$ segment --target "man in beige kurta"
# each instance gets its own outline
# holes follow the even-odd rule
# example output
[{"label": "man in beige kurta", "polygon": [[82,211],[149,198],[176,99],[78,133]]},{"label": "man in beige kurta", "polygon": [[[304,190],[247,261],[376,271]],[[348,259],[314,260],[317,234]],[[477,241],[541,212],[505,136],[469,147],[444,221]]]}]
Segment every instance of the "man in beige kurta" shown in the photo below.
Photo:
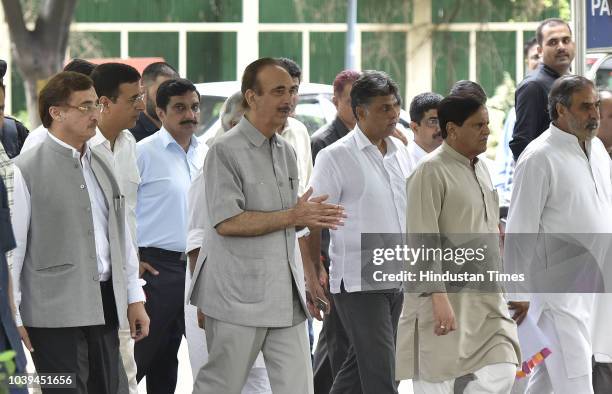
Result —
[{"label": "man in beige kurta", "polygon": [[[515,324],[509,314],[503,294],[476,291],[446,292],[442,281],[440,292],[426,293],[407,291],[398,328],[396,375],[398,379],[414,379],[414,393],[453,393],[467,382],[464,393],[510,393],[520,355]],[[487,109],[472,98],[449,96],[441,102],[438,110],[444,141],[443,145],[421,161],[407,181],[407,234],[437,234],[448,239],[473,235],[476,239],[484,234],[497,234],[499,216],[498,199],[485,164],[476,157],[486,149],[486,141],[489,134]],[[498,243],[489,243],[488,258],[498,263],[500,254]]]}]

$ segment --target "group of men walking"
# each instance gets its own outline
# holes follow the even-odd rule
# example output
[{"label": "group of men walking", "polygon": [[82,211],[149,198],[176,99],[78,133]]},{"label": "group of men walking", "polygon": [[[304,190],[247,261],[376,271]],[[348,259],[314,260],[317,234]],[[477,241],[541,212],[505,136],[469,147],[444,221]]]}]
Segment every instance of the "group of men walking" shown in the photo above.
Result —
[{"label": "group of men walking", "polygon": [[[0,220],[0,289],[11,288],[3,302],[1,347],[17,350],[17,368],[23,373],[25,363],[18,336],[31,353],[37,373],[74,374],[74,386],[42,392],[91,393],[137,393],[137,382],[146,377],[148,393],[174,393],[177,381],[177,352],[184,334],[189,342],[195,393],[397,393],[399,380],[412,379],[415,393],[604,393],[611,376],[612,346],[606,333],[606,311],[612,304],[605,293],[612,199],[609,147],[595,137],[600,127],[600,106],[608,96],[599,94],[591,81],[568,73],[574,50],[569,26],[560,19],[542,21],[536,34],[542,61],[517,89],[512,151],[513,187],[504,243],[487,243],[487,264],[501,270],[513,266],[527,276],[541,269],[552,276],[558,259],[580,265],[583,260],[551,251],[550,234],[564,235],[557,245],[579,245],[593,260],[599,286],[580,285],[580,294],[558,287],[539,295],[533,288],[518,292],[456,290],[456,283],[389,280],[370,287],[371,260],[364,259],[365,234],[394,234],[410,241],[416,235],[433,235],[441,248],[500,236],[500,202],[484,154],[490,133],[486,93],[472,81],[458,81],[446,98],[431,92],[416,95],[410,105],[412,139],[398,125],[402,99],[397,85],[385,72],[344,70],[334,79],[335,120],[310,136],[294,115],[301,78],[299,66],[289,59],[258,58],[244,70],[240,91],[228,98],[221,111],[222,128],[208,145],[195,136],[200,118],[200,93],[166,63],[151,64],[141,75],[132,67],[114,62],[95,66],[78,59],[50,79],[40,92],[39,111],[43,126],[29,134],[16,158],[3,167]],[[313,357],[307,323],[311,317],[324,322]],[[604,241],[583,244],[583,234],[603,235]],[[10,282],[4,253],[12,249]],[[427,267],[440,271],[439,260],[426,258]],[[518,234],[533,234],[527,243]]]}]

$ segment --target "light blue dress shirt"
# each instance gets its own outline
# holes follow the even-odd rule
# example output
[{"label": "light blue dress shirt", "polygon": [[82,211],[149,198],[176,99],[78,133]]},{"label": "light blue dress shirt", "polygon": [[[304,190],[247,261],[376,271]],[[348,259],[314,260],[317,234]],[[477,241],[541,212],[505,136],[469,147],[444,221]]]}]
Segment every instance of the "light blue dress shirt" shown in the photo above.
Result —
[{"label": "light blue dress shirt", "polygon": [[137,143],[137,160],[141,181],[138,191],[136,212],[137,220],[137,235],[139,247],[154,247],[171,251],[184,252],[186,245],[188,222],[188,192],[192,181],[197,175],[203,164],[207,146],[192,137],[187,153],[163,126],[159,131]]}]

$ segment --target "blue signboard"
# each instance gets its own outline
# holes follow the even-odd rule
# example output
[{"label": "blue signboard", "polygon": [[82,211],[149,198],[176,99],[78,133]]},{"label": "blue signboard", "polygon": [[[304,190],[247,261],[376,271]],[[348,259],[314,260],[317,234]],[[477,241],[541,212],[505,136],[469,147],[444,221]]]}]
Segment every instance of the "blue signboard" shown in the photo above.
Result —
[{"label": "blue signboard", "polygon": [[612,48],[612,0],[585,0],[587,9],[586,10],[586,31],[587,37],[586,42],[587,50],[590,50],[604,48]]}]

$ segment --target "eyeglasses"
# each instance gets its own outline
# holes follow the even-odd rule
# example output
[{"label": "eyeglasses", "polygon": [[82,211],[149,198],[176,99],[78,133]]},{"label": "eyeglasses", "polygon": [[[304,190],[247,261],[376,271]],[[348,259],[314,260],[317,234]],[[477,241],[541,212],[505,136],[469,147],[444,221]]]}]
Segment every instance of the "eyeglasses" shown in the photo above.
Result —
[{"label": "eyeglasses", "polygon": [[[176,106],[171,107],[174,112],[178,114],[184,114],[188,109],[189,108],[184,105],[180,104],[174,105]],[[190,108],[190,110],[194,113],[199,113],[200,111],[200,107],[198,102],[197,104],[193,104]]]},{"label": "eyeglasses", "polygon": [[70,108],[76,109],[82,113],[83,114],[91,114],[95,112],[99,112],[102,110],[103,106],[102,104],[98,103],[94,104],[90,104],[78,106],[74,106],[66,104],[62,106],[64,106]]},{"label": "eyeglasses", "polygon": [[144,94],[140,94],[140,95],[127,99],[127,102],[133,105],[140,101],[144,101]]},{"label": "eyeglasses", "polygon": [[437,118],[429,118],[424,121],[427,126],[434,127],[438,127],[439,125],[439,119]]}]

